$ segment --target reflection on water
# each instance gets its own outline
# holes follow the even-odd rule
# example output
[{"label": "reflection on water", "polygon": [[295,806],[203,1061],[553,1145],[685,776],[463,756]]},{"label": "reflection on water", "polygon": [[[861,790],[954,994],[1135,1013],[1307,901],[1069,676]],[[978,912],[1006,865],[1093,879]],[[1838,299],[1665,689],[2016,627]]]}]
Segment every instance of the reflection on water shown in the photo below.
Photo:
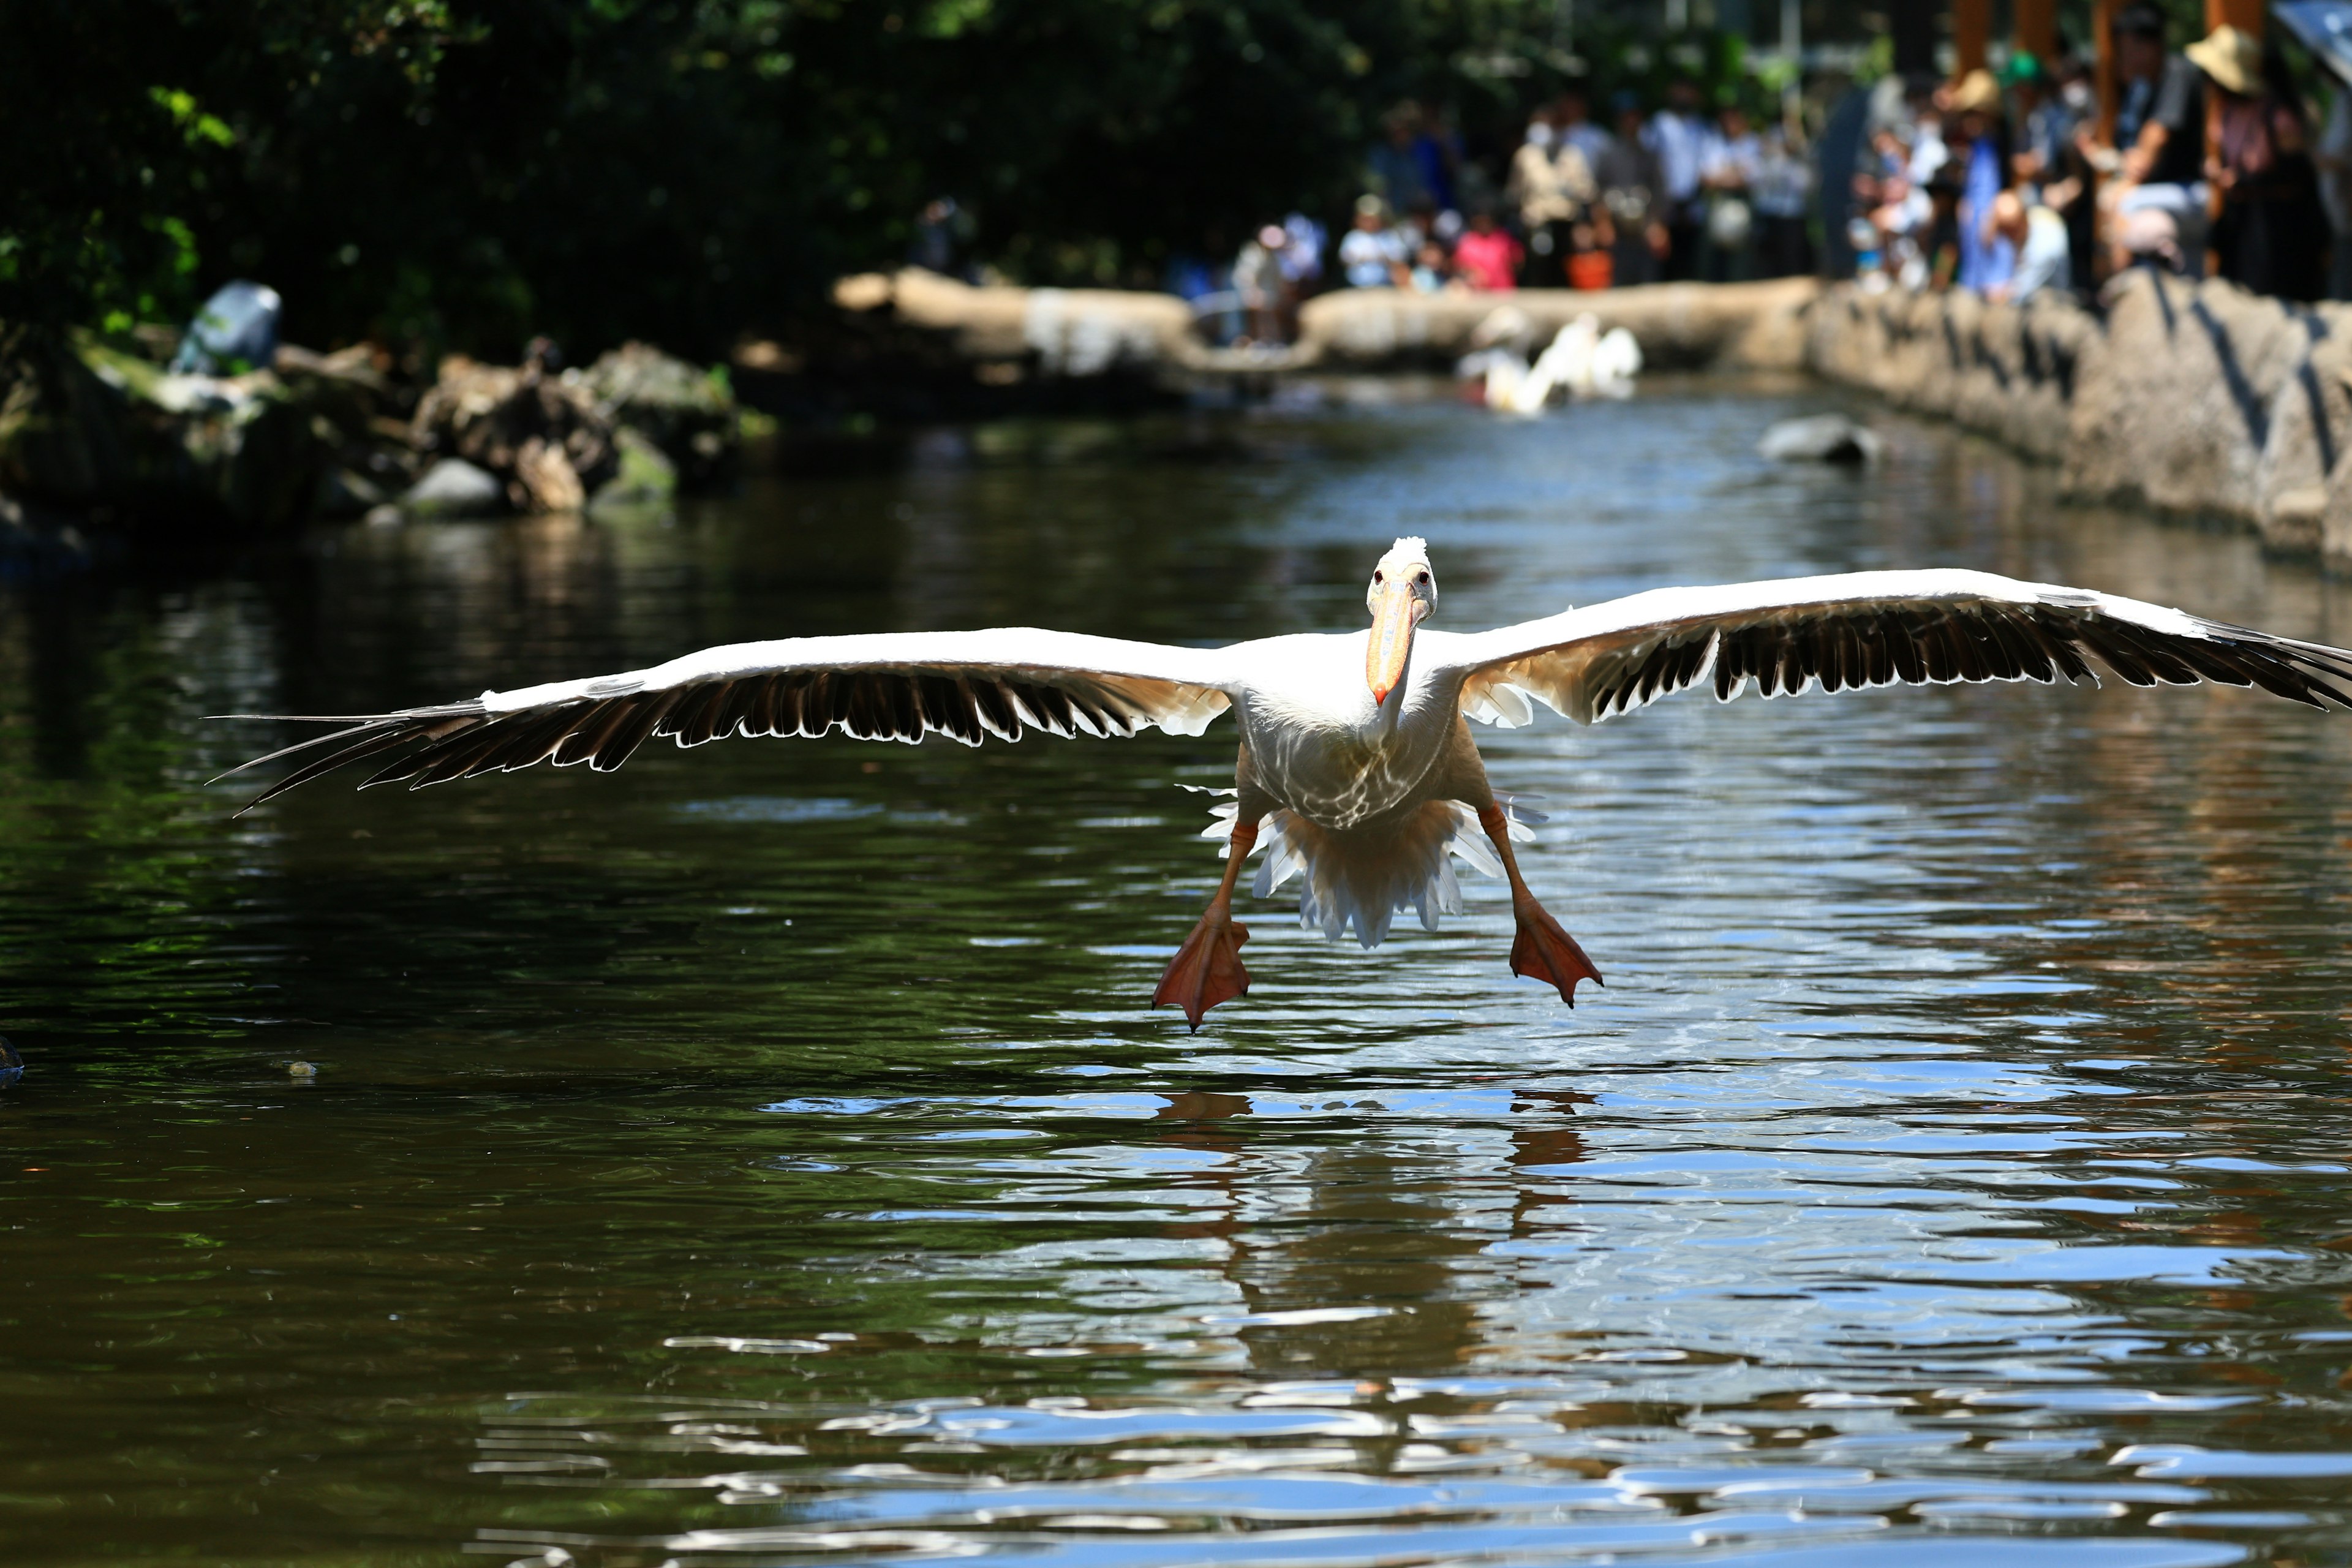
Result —
[{"label": "reflection on water", "polygon": [[1666,583],[1906,564],[1965,564],[2119,591],[2299,635],[2352,642],[2352,597],[2237,538],[2053,506],[2038,477],[1947,433],[1903,426],[1874,475],[1767,468],[1754,436],[1820,395],[1697,387],[1509,425],[1437,401],[934,434],[889,473],[782,479],[680,515],[341,531],[288,554],[178,577],[16,584],[0,597],[0,1021],[33,1068],[0,1101],[0,1405],[17,1436],[0,1490],[10,1561],[801,1563],[957,1555],[1100,1567],[1437,1561],[2125,1565],[2352,1562],[2352,1158],[2346,1152],[2352,728],[2239,692],[1941,689],[1720,707],[1687,699],[1591,731],[1555,722],[1486,738],[1498,784],[1548,797],[1529,876],[1611,976],[1573,1015],[1506,972],[1507,906],[1483,884],[1466,918],[1363,955],[1256,912],[1253,993],[1193,1039],[1142,1001],[1214,877],[1195,784],[1230,769],[1231,736],[963,749],[747,742],[407,794],[318,786],[242,818],[203,778],[273,738],[206,711],[357,711],[633,665],[744,637],[1016,622],[1197,641],[1355,622],[1364,564],[1395,533],[1430,537],[1457,629]]}]

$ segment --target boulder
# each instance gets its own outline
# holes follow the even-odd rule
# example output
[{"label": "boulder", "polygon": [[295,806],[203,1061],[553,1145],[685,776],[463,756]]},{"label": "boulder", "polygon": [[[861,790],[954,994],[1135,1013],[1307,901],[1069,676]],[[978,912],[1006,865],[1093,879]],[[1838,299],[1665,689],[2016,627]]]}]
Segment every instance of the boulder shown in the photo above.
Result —
[{"label": "boulder", "polygon": [[625,426],[616,433],[615,445],[617,462],[614,473],[590,499],[591,508],[658,505],[673,499],[679,489],[679,472],[664,449],[638,429]]},{"label": "boulder", "polygon": [[704,370],[646,344],[632,342],[604,355],[584,372],[566,372],[564,381],[583,387],[614,427],[638,431],[664,456],[671,469],[671,486],[702,487],[725,475],[740,452],[740,416],[724,369]]},{"label": "boulder", "polygon": [[433,458],[457,456],[500,480],[508,501],[518,511],[574,510],[616,470],[613,424],[581,380],[551,374],[544,353],[518,367],[488,366],[456,354],[443,361],[436,384],[420,399],[410,427],[415,447]]},{"label": "boulder", "polygon": [[1774,461],[1868,465],[1880,460],[1884,446],[1878,436],[1843,415],[1825,414],[1780,421],[1769,428],[1758,446],[1760,456]]},{"label": "boulder", "polygon": [[436,462],[399,500],[403,510],[423,516],[466,517],[487,515],[503,510],[507,501],[507,489],[496,476],[461,458],[449,458]]}]

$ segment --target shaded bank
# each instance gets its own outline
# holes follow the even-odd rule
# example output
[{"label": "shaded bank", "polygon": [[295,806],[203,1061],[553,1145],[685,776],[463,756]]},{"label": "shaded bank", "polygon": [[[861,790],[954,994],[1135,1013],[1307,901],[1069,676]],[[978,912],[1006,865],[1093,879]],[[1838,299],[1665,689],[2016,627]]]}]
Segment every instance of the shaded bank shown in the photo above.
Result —
[{"label": "shaded bank", "polygon": [[2041,299],[2021,307],[1990,304],[1969,293],[1866,295],[1847,286],[1827,293],[1808,316],[1804,363],[1828,378],[1871,390],[1901,407],[1942,416],[2060,467],[2062,493],[2073,500],[2120,500],[2252,526],[2270,546],[2352,568],[2352,466],[2344,461],[2352,425],[2352,306],[2296,306],[2213,279],[2197,283],[2136,270],[2110,286],[2105,320],[2072,303]]}]

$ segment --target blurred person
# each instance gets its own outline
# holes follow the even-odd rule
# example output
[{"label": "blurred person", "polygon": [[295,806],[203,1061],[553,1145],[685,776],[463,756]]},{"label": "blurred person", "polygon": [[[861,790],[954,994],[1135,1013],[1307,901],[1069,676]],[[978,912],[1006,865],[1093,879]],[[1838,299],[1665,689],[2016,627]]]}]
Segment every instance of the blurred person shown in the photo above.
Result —
[{"label": "blurred person", "polygon": [[1571,85],[1563,89],[1554,106],[1553,120],[1560,144],[1577,149],[1590,167],[1597,167],[1601,155],[1614,140],[1606,129],[1591,121],[1589,96],[1582,86]]},{"label": "blurred person", "polygon": [[1280,265],[1295,299],[1306,296],[1322,279],[1327,235],[1323,225],[1295,210],[1286,216],[1282,226],[1286,240],[1280,253]]},{"label": "blurred person", "polygon": [[1527,247],[1522,282],[1529,288],[1562,287],[1566,279],[1565,266],[1573,245],[1575,227],[1584,217],[1597,192],[1592,172],[1576,147],[1559,141],[1547,113],[1540,113],[1530,121],[1520,147],[1514,153],[1504,194],[1516,204]]},{"label": "blurred person", "polygon": [[1388,221],[1388,205],[1380,196],[1368,193],[1357,200],[1354,226],[1339,243],[1338,257],[1346,283],[1352,288],[1402,287],[1406,285],[1410,253]]},{"label": "blurred person", "polygon": [[1925,188],[1930,209],[1926,226],[1915,237],[1914,258],[1905,272],[1904,286],[1915,290],[1948,291],[1958,276],[1960,230],[1958,209],[1963,192],[1963,172],[1954,162],[1947,162]]},{"label": "blurred person", "polygon": [[969,269],[961,260],[975,228],[971,219],[952,197],[940,197],[926,205],[918,217],[908,256],[911,265],[948,277],[963,277]]},{"label": "blurred person", "polygon": [[1418,105],[1409,100],[1393,107],[1382,119],[1383,138],[1371,148],[1367,160],[1370,192],[1384,199],[1391,211],[1405,212],[1423,201],[1434,199],[1426,181],[1418,146],[1421,133],[1421,112]]},{"label": "blurred person", "polygon": [[[1180,253],[1171,257],[1166,271],[1163,288],[1194,307],[1196,327],[1210,344],[1222,346],[1231,342],[1246,331],[1232,268],[1192,255]],[[1218,243],[1213,232],[1210,244]]]},{"label": "blurred person", "polygon": [[1453,261],[1443,243],[1433,237],[1422,243],[1410,271],[1410,284],[1417,292],[1434,293],[1466,288],[1457,278]]},{"label": "blurred person", "polygon": [[1236,340],[1238,346],[1284,342],[1283,325],[1286,283],[1278,258],[1288,237],[1279,225],[1265,225],[1242,246],[1231,275],[1245,322],[1243,335]]},{"label": "blurred person", "polygon": [[1704,160],[1709,132],[1701,115],[1702,100],[1696,81],[1679,77],[1669,86],[1667,104],[1650,120],[1643,133],[1643,143],[1657,156],[1662,178],[1658,216],[1669,236],[1669,248],[1664,260],[1663,276],[1670,279],[1687,279],[1696,275],[1704,215],[1702,184]]},{"label": "blurred person", "polygon": [[2178,222],[2173,212],[2162,207],[2146,206],[2118,216],[2110,237],[2110,271],[2118,274],[2137,265],[2178,275],[2186,269],[2186,260],[2180,245]]},{"label": "blurred person", "polygon": [[1719,110],[1717,127],[1706,142],[1702,159],[1702,180],[1706,208],[1701,278],[1709,282],[1742,281],[1749,275],[1755,230],[1752,188],[1760,156],[1760,141],[1748,124],[1745,110],[1734,102]]},{"label": "blurred person", "polygon": [[1455,244],[1453,259],[1457,275],[1472,289],[1486,292],[1513,290],[1524,255],[1519,242],[1498,225],[1492,211],[1482,207],[1470,216],[1467,230]]},{"label": "blurred person", "polygon": [[2011,172],[2013,182],[2037,191],[2063,177],[2075,121],[2072,109],[2055,91],[2042,63],[2031,51],[2018,50],[2010,57],[1998,79],[2016,104],[2018,132],[2011,145]]},{"label": "blurred person", "polygon": [[1814,181],[1812,163],[1786,126],[1777,124],[1763,134],[1752,183],[1752,203],[1757,216],[1756,275],[1773,278],[1809,275],[1815,269],[1807,215]]},{"label": "blurred person", "polygon": [[1612,267],[1614,287],[1636,286],[1656,281],[1671,247],[1671,237],[1664,218],[1664,172],[1657,155],[1643,139],[1644,119],[1639,95],[1622,90],[1612,100],[1618,131],[1593,170],[1612,232]]},{"label": "blurred person", "polygon": [[2007,279],[1986,289],[1987,297],[1998,302],[2022,303],[2039,294],[2067,292],[2070,282],[2070,241],[2064,218],[2045,205],[2030,203],[2018,190],[2003,191],[1994,201],[1990,221],[1994,234],[2010,247],[2015,260]]},{"label": "blurred person", "polygon": [[2185,52],[2213,89],[2215,132],[2206,173],[2221,199],[2210,238],[2221,276],[2257,292],[2304,301],[2317,300],[2325,290],[2326,226],[2303,119],[2281,55],[2245,32],[2225,24]]},{"label": "blurred person", "polygon": [[1916,186],[1927,187],[1942,172],[1951,154],[1946,138],[1945,112],[1939,85],[1931,77],[1920,76],[1905,79],[1904,99],[1908,121],[1906,177]]},{"label": "blurred person", "polygon": [[1994,233],[1991,222],[1993,203],[2008,188],[2011,167],[2005,132],[2004,107],[1999,85],[1990,72],[1980,68],[1969,73],[1949,93],[1954,135],[1952,149],[1958,165],[1960,193],[1955,207],[1958,286],[1980,293],[2007,281],[2016,253]]},{"label": "blurred person", "polygon": [[2056,71],[2057,97],[2070,118],[2071,128],[2059,178],[2042,182],[2042,201],[2063,216],[2067,224],[2072,288],[2086,296],[2097,284],[2096,205],[2092,195],[2096,177],[2086,153],[2091,139],[2085,129],[2095,125],[2098,110],[2091,62],[2077,54],[2063,58]]},{"label": "blurred person", "polygon": [[[2104,147],[2092,142],[2089,126],[2078,131],[2078,140],[2094,166],[2114,175],[2102,191],[2100,201],[2117,219],[2146,208],[2159,208],[2174,217],[2175,253],[2193,271],[2201,270],[2209,188],[2203,181],[2203,147],[2206,116],[2202,74],[2184,56],[2167,52],[2165,18],[2152,5],[2136,3],[2117,16],[2113,31],[2115,65],[2123,89],[2116,114],[2115,146]],[[2134,265],[2147,264],[2147,251]]]}]

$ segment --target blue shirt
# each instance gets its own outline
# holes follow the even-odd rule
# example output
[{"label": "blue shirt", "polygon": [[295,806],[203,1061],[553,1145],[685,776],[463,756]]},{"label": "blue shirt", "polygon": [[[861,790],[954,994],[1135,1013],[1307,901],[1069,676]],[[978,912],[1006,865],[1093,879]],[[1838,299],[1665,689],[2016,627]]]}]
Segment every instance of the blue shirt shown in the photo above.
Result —
[{"label": "blue shirt", "polygon": [[1967,173],[1958,210],[1959,258],[1957,282],[1960,287],[1981,292],[2011,280],[2016,263],[2014,246],[2005,238],[1995,237],[1989,241],[1983,229],[1995,200],[2003,187],[2003,173],[1995,140],[1989,136],[1978,139],[1969,148]]}]

